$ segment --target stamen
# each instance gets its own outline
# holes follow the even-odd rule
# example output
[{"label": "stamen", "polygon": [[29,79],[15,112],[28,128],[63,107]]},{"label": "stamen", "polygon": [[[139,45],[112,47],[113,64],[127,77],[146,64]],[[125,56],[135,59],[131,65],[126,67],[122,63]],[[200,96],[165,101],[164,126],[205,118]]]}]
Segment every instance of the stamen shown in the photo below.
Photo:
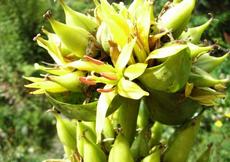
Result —
[{"label": "stamen", "polygon": [[99,65],[103,65],[105,63],[101,61],[93,58],[87,55],[84,55],[84,59],[95,64]]},{"label": "stamen", "polygon": [[90,85],[96,85],[96,82],[93,80],[86,77],[81,77],[79,78],[80,82],[82,82],[83,84]]},{"label": "stamen", "polygon": [[105,78],[111,80],[117,80],[117,76],[113,73],[111,73],[101,72],[100,75]]},{"label": "stamen", "polygon": [[98,87],[97,92],[102,93],[106,93],[111,92],[115,89],[110,88],[108,89],[103,89],[99,88]]}]

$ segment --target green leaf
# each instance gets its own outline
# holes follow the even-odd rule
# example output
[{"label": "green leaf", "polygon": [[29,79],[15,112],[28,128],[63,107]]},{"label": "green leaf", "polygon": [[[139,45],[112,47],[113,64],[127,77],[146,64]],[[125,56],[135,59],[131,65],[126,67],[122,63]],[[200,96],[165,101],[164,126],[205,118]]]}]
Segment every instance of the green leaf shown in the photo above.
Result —
[{"label": "green leaf", "polygon": [[131,80],[135,79],[137,78],[144,73],[145,70],[147,66],[147,64],[141,63],[136,63],[138,64],[134,64],[127,67],[124,72],[124,76],[128,77],[130,81]]},{"label": "green leaf", "polygon": [[183,88],[188,80],[191,69],[192,59],[191,61],[189,49],[188,51],[187,48],[175,55],[168,58],[167,59],[166,61],[161,64],[160,65],[149,68],[147,68],[143,74],[138,78],[147,89],[152,90],[156,90],[168,92],[173,93]]},{"label": "green leaf", "polygon": [[150,53],[146,60],[147,61],[151,59],[159,59],[169,57],[177,54],[186,48],[187,48],[187,45],[181,44],[171,44],[173,45],[168,45],[168,46],[157,49]]},{"label": "green leaf", "polygon": [[125,68],[132,54],[133,49],[136,42],[136,38],[135,37],[132,41],[125,45],[120,54],[117,60],[115,67],[117,70],[121,70]]},{"label": "green leaf", "polygon": [[111,102],[106,114],[106,116],[108,116],[114,112],[120,107],[122,103],[126,101],[127,98],[125,98],[119,95],[117,95],[113,98],[112,102]]},{"label": "green leaf", "polygon": [[143,97],[144,96],[148,96],[149,94],[149,93],[143,90],[135,83],[131,81],[127,80],[126,80],[123,78],[122,77],[118,83],[117,88],[118,86],[118,94],[124,97],[132,99],[137,99],[137,100]]},{"label": "green leaf", "polygon": [[97,102],[95,102],[84,104],[71,104],[63,102],[60,101],[54,98],[51,94],[46,92],[46,95],[51,103],[55,106],[56,109],[62,113],[62,114],[71,119],[74,119],[88,121],[95,121],[96,111]]}]

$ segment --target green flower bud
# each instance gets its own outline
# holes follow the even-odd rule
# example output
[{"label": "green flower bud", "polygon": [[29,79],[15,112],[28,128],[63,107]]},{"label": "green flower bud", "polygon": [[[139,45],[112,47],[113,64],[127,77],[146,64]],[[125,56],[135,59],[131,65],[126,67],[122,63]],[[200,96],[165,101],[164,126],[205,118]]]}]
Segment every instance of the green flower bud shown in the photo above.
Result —
[{"label": "green flower bud", "polygon": [[195,6],[196,0],[183,0],[183,1],[177,4],[173,7],[167,10],[159,19],[159,23],[160,27],[162,27],[172,31],[176,37],[179,36],[186,26],[189,20],[193,10]]},{"label": "green flower bud", "polygon": [[53,75],[47,76],[48,79],[57,83],[64,87],[70,91],[77,92],[81,92],[82,90],[82,85],[79,79],[80,77],[84,76],[84,73],[80,71],[76,71],[78,72],[74,72],[59,76],[51,76]]},{"label": "green flower bud", "polygon": [[76,148],[76,125],[72,122],[69,120],[64,118],[60,115],[55,112],[54,113],[55,117],[57,121],[56,125],[57,129],[58,136],[63,145],[64,145],[69,148],[73,150],[77,149]]},{"label": "green flower bud", "polygon": [[186,31],[185,31],[180,35],[179,39],[183,39],[184,41],[184,39],[190,41],[192,43],[199,43],[201,37],[203,33],[208,27],[211,23],[213,19],[212,17],[211,19],[207,21],[207,22],[202,25],[195,27],[186,29],[188,30]]},{"label": "green flower bud", "polygon": [[163,162],[183,162],[187,161],[189,153],[190,153],[192,147],[198,131],[200,126],[200,122],[202,118],[202,115],[200,115],[197,117],[185,124],[181,127],[170,137],[168,147],[163,156]]},{"label": "green flower bud", "polygon": [[62,23],[55,20],[52,16],[50,12],[48,11],[45,15],[45,16],[49,21],[53,29],[58,36],[61,40],[62,43],[78,57],[80,58],[84,56],[86,53],[86,49],[88,46],[90,39],[92,40],[94,39],[92,35],[87,31],[84,29],[80,27],[73,27]]},{"label": "green flower bud", "polygon": [[229,58],[229,53],[226,54],[220,57],[217,57],[211,56],[207,53],[208,54],[204,54],[199,57],[198,58],[196,62],[195,61],[194,65],[202,69],[207,72],[211,72],[212,71],[219,65],[225,61],[228,56]]},{"label": "green flower bud", "polygon": [[132,156],[131,152],[129,148],[129,144],[126,139],[125,136],[120,133],[116,138],[116,139],[112,148],[109,154],[108,162],[134,162],[134,160]]},{"label": "green flower bud", "polygon": [[81,13],[77,12],[73,10],[68,6],[64,3],[64,0],[59,0],[64,10],[65,14],[66,24],[74,27],[79,27],[83,28],[91,33],[93,33],[95,32],[97,27],[98,27],[98,25],[95,18],[90,16],[87,16]]}]

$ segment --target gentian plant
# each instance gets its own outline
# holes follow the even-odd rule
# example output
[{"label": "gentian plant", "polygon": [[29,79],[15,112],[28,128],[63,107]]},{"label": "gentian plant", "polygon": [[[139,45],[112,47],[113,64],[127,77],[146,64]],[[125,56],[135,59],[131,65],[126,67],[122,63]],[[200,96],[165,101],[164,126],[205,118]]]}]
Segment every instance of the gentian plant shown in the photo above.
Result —
[{"label": "gentian plant", "polygon": [[[198,131],[203,112],[210,107],[216,105],[218,100],[225,97],[225,86],[228,80],[215,78],[210,73],[227,58],[228,54],[218,57],[211,56],[210,52],[219,46],[211,45],[201,41],[202,34],[212,22],[212,18],[200,26],[189,28],[187,27],[197,0],[175,0],[167,2],[158,16],[154,16],[154,2],[150,0],[134,0],[128,7],[121,3],[114,3],[110,4],[105,0],[95,0],[95,6],[94,13],[86,15],[75,11],[65,4],[64,0],[58,0],[65,12],[65,23],[55,20],[49,10],[43,15],[49,22],[54,32],[49,32],[43,27],[41,31],[34,39],[41,47],[45,48],[55,63],[35,64],[35,68],[42,72],[41,77],[24,77],[33,83],[24,86],[31,89],[31,94],[45,94],[54,107],[49,111],[53,113],[57,121],[57,133],[65,151],[65,157],[60,161],[83,162],[165,162],[186,162]],[[176,126],[176,129],[168,141],[163,141],[161,136],[165,126]],[[210,147],[198,160],[207,159],[210,152]]]}]

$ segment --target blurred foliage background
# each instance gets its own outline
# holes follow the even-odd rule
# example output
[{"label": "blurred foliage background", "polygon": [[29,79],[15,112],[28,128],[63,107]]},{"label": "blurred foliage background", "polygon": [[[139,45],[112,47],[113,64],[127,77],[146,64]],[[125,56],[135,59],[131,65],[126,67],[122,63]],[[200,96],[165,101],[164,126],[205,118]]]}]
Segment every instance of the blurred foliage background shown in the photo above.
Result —
[{"label": "blurred foliage background", "polygon": [[[51,0],[0,0],[0,161],[9,162],[39,162],[47,158],[57,158],[62,157],[63,151],[56,137],[55,123],[54,119],[46,110],[52,107],[43,96],[31,96],[24,87],[25,81],[22,76],[37,75],[39,74],[33,70],[33,63],[43,61],[50,62],[52,61],[46,51],[38,47],[32,40],[34,36],[38,33],[43,25],[49,27],[48,23],[41,17],[46,10],[52,9],[54,16],[63,21],[63,12],[59,4]],[[199,137],[197,139],[197,144],[192,153],[190,160],[192,162],[195,157],[199,156],[209,143],[213,143],[213,150],[211,161],[225,162],[230,161],[229,153],[230,151],[230,128],[229,119],[225,118],[224,114],[230,112],[230,88],[228,88],[228,94],[226,100],[220,102],[220,106],[211,109],[206,112],[205,117]],[[194,15],[189,26],[201,25],[211,17],[206,13],[211,13],[215,18],[208,30],[203,37],[211,42],[220,44],[221,48],[212,55],[223,55],[230,47],[230,0],[224,0],[220,1],[212,0],[199,0]],[[71,7],[82,12],[88,12],[93,6],[92,0],[66,0]],[[221,77],[230,75],[230,59],[228,59],[218,68],[212,74]],[[155,0],[156,5],[155,12],[159,13],[163,5],[168,0]],[[219,128],[215,121],[221,121],[223,126]],[[129,4],[131,0],[127,0],[123,2]]]}]

